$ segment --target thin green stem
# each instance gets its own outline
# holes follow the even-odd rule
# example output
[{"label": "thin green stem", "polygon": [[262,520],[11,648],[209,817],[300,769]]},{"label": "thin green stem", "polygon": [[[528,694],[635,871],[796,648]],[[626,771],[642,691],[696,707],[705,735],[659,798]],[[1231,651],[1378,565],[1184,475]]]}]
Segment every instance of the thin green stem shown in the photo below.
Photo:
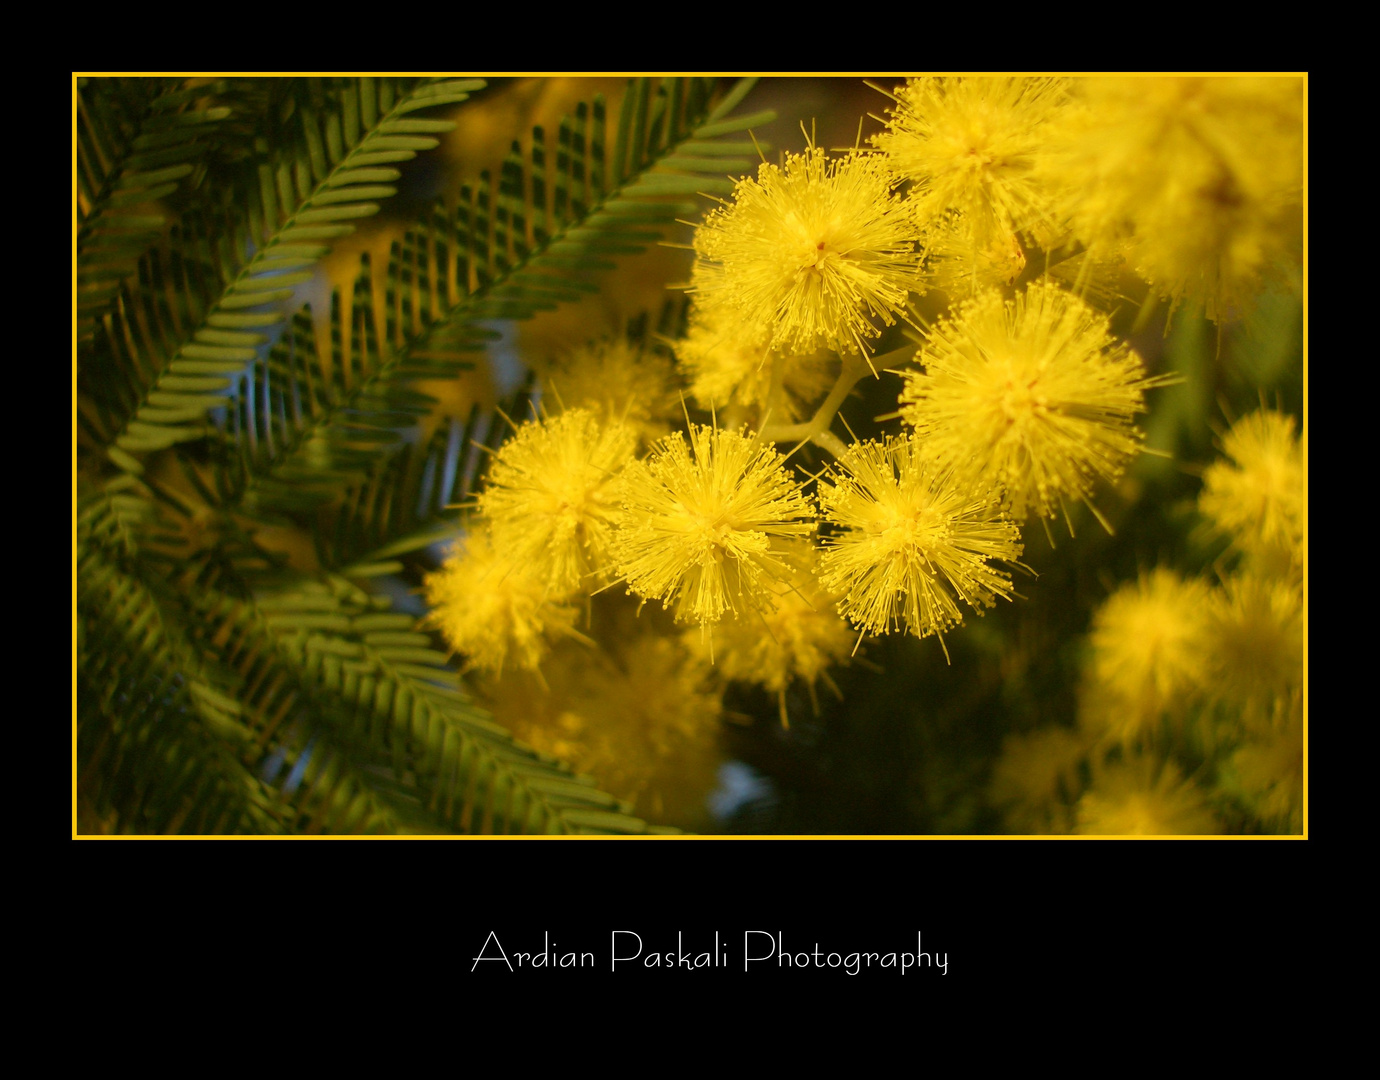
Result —
[{"label": "thin green stem", "polygon": [[769,426],[770,417],[775,413],[780,406],[784,393],[784,374],[788,359],[779,353],[773,353],[771,357],[771,363],[768,392],[765,401],[762,417],[764,422]]},{"label": "thin green stem", "polygon": [[916,346],[908,345],[876,358],[870,363],[867,358],[857,355],[844,357],[838,377],[828,395],[809,420],[792,425],[766,424],[761,433],[761,439],[779,442],[797,442],[813,441],[838,457],[845,445],[828,430],[841,405],[856,384],[867,375],[874,374],[874,367],[882,369],[904,362],[915,352]]},{"label": "thin green stem", "polygon": [[828,430],[815,433],[811,438],[812,442],[826,450],[838,460],[846,453],[847,447],[838,437]]}]

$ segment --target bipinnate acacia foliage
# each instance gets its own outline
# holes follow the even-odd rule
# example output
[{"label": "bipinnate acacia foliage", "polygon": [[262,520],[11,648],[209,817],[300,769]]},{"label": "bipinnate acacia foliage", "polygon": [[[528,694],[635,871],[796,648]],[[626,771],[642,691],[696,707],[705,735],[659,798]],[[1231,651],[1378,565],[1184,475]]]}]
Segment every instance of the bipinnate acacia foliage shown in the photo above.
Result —
[{"label": "bipinnate acacia foliage", "polygon": [[702,192],[730,193],[749,127],[768,118],[734,113],[747,87],[707,78],[632,80],[614,116],[599,97],[578,106],[555,130],[518,132],[506,162],[419,214],[383,265],[365,259],[352,286],[332,292],[328,312],[293,306],[331,248],[396,197],[406,168],[495,94],[478,78],[227,79],[83,78],[76,80],[77,624],[77,831],[138,833],[645,832],[650,826],[566,765],[519,742],[472,701],[447,650],[419,620],[405,593],[384,587],[430,544],[451,536],[483,443],[499,437],[478,414],[447,416],[419,383],[452,378],[482,357],[495,320],[522,320],[593,293],[613,258],[654,245]]}]

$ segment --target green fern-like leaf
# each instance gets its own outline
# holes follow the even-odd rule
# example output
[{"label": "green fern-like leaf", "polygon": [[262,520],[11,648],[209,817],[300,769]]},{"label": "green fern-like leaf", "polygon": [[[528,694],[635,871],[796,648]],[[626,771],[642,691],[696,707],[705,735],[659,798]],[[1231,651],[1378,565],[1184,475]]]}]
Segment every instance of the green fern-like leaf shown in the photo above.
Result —
[{"label": "green fern-like leaf", "polygon": [[[400,93],[392,80],[353,80],[327,94],[330,111],[315,108],[309,100],[299,104],[300,142],[289,151],[272,156],[264,146],[251,187],[242,193],[244,211],[229,203],[220,211],[188,216],[172,236],[185,287],[175,290],[172,310],[148,304],[152,336],[169,345],[159,355],[125,358],[124,371],[138,371],[146,388],[136,409],[122,423],[113,441],[112,460],[127,470],[140,455],[204,436],[207,427],[200,420],[225,405],[225,394],[282,321],[281,306],[334,241],[355,231],[355,222],[377,212],[380,201],[396,193],[397,165],[438,144],[435,134],[453,128],[453,121],[413,117],[417,110],[464,101],[481,82],[457,80],[425,84]],[[176,394],[182,400],[172,413],[155,395]]]},{"label": "green fern-like leaf", "polygon": [[168,220],[160,202],[194,177],[218,124],[232,114],[229,107],[203,104],[205,91],[184,89],[176,79],[92,79],[77,91],[77,260],[76,329],[78,344],[87,342],[141,256],[152,246]]},{"label": "green fern-like leaf", "polygon": [[99,814],[113,816],[122,832],[274,832],[284,830],[271,793],[251,772],[252,732],[244,722],[242,706],[216,666],[202,656],[184,628],[145,580],[119,567],[92,542],[80,550],[78,602],[84,655],[80,664],[77,746],[85,797]]},{"label": "green fern-like leaf", "polygon": [[237,596],[217,590],[226,582],[224,567],[202,582],[157,580],[155,568],[126,557],[135,546],[115,527],[126,514],[150,515],[135,495],[89,499],[79,519],[79,621],[82,644],[78,746],[86,802],[123,832],[644,832],[647,825],[588,782],[524,747],[468,702],[447,659],[412,617],[344,579],[311,580],[295,575],[252,596]]},{"label": "green fern-like leaf", "polygon": [[[312,699],[312,731],[346,762],[357,763],[371,791],[416,829],[474,832],[575,832],[597,828],[601,831],[643,832],[646,823],[628,815],[618,802],[558,765],[517,744],[507,732],[468,702],[447,659],[410,615],[392,610],[388,601],[337,579],[303,583],[258,597],[254,604],[219,600],[220,633],[231,655],[253,659],[240,675],[257,686],[270,685],[262,670],[271,664],[285,674],[271,683],[278,691]],[[259,715],[282,715],[289,711],[283,701],[250,696]]]}]

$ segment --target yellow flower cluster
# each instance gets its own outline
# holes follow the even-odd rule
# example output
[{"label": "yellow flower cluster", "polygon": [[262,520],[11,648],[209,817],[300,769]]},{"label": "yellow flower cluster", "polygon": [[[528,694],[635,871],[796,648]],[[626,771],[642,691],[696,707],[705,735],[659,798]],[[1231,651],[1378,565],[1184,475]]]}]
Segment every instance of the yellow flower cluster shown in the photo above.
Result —
[{"label": "yellow flower cluster", "polygon": [[803,682],[814,701],[816,684],[821,681],[838,693],[827,669],[846,661],[856,642],[848,623],[836,611],[838,597],[824,586],[818,575],[819,553],[805,541],[788,541],[781,556],[787,574],[780,582],[770,587],[757,612],[746,619],[724,621],[716,628],[713,639],[696,632],[686,634],[686,644],[707,663],[713,664],[723,679],[759,685],[777,696],[783,723],[787,725],[786,690],[797,680]]},{"label": "yellow flower cluster", "polygon": [[[550,415],[523,424],[494,458],[464,547],[427,585],[437,624],[477,670],[538,669],[554,642],[578,638],[577,613],[590,595],[613,587],[672,612],[678,648],[713,666],[712,683],[755,682],[786,702],[790,686],[814,688],[869,635],[940,637],[973,613],[1012,598],[1026,521],[1073,515],[1141,453],[1147,391],[1175,380],[1149,371],[1107,311],[1124,287],[1201,305],[1218,320],[1243,309],[1267,274],[1289,261],[1300,208],[1302,114],[1298,79],[933,78],[909,79],[871,147],[832,153],[812,144],[744,176],[694,232],[689,312],[667,360],[619,338],[578,348],[543,371]],[[1226,459],[1207,468],[1199,510],[1242,556],[1241,573],[1218,585],[1157,568],[1111,594],[1092,622],[1078,728],[1010,737],[992,780],[992,799],[1028,828],[1106,832],[1215,831],[1222,809],[1177,751],[1196,709],[1236,710],[1228,745],[1239,791],[1281,821],[1294,813],[1288,780],[1262,778],[1277,761],[1291,761],[1301,619],[1302,461],[1292,419],[1263,411],[1237,424],[1223,441]],[[845,441],[832,423],[878,353],[900,370],[895,412],[904,433]],[[599,760],[596,707],[566,708],[534,742],[573,758]]]},{"label": "yellow flower cluster", "polygon": [[545,581],[528,567],[495,549],[487,533],[477,530],[459,544],[442,567],[426,579],[426,598],[434,621],[454,650],[467,656],[473,668],[497,675],[512,657],[520,668],[536,670],[552,639],[575,634],[576,609],[561,597],[552,595]]},{"label": "yellow flower cluster", "polygon": [[454,649],[467,655],[477,669],[497,675],[513,651],[520,667],[531,669],[538,667],[552,636],[572,635],[577,597],[607,580],[615,505],[613,493],[616,476],[633,458],[637,439],[633,429],[619,421],[600,423],[589,410],[573,409],[561,415],[524,424],[498,454],[491,467],[487,485],[477,500],[479,515],[458,554],[427,580],[428,598],[435,621]]},{"label": "yellow flower cluster", "polygon": [[1121,248],[1135,270],[1166,297],[1202,304],[1211,319],[1232,315],[1256,293],[1264,276],[1297,259],[1302,225],[1303,113],[1302,80],[1295,78],[1245,77],[1124,78],[1077,79],[1074,100],[1052,131],[1049,149],[1037,162],[1037,173],[1053,188],[1078,240],[1090,247]]},{"label": "yellow flower cluster", "polygon": [[[1228,820],[1245,816],[1267,829],[1298,832],[1302,819],[1303,735],[1303,593],[1301,577],[1261,568],[1246,546],[1246,559],[1217,583],[1158,567],[1114,591],[1096,613],[1091,628],[1076,730],[1055,726],[1008,739],[992,776],[988,794],[1014,828],[1104,834],[1192,834],[1225,832]],[[1239,522],[1233,537],[1239,546],[1279,520],[1277,499],[1299,498],[1300,475],[1286,467],[1284,482],[1242,483],[1237,472],[1290,461],[1291,428],[1279,414],[1263,413],[1244,418],[1223,441],[1232,461],[1217,461],[1205,471],[1201,506]],[[1269,496],[1246,512],[1263,491]]]}]

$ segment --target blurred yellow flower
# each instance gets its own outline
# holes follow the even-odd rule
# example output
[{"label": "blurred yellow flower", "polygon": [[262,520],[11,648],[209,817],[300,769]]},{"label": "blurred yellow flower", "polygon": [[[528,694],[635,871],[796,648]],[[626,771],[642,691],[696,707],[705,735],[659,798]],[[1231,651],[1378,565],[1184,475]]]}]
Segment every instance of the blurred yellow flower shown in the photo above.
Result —
[{"label": "blurred yellow flower", "polygon": [[943,464],[972,484],[1000,484],[1008,493],[1014,518],[1052,517],[1069,498],[1088,501],[1095,479],[1115,480],[1144,437],[1131,421],[1145,409],[1144,390],[1162,381],[1147,378],[1137,353],[1110,335],[1107,318],[1053,283],[1036,282],[1010,302],[994,291],[961,307],[956,316],[937,323],[917,358],[924,371],[904,371],[905,385],[900,395],[901,415]]},{"label": "blurred yellow flower", "polygon": [[1276,571],[1290,566],[1301,567],[1304,512],[1304,475],[1302,451],[1293,417],[1264,409],[1249,415],[1236,422],[1223,440],[1224,460],[1215,461],[1206,471],[1198,508],[1223,532],[1233,537],[1234,543],[1266,571]]},{"label": "blurred yellow flower", "polygon": [[1214,590],[1207,612],[1207,634],[1211,650],[1213,692],[1245,708],[1259,706],[1275,698],[1286,696],[1303,683],[1302,583],[1243,574],[1228,579],[1220,589]]},{"label": "blurred yellow flower", "polygon": [[601,789],[631,803],[638,814],[692,829],[710,826],[705,807],[720,759],[721,702],[708,668],[689,655],[679,640],[660,635],[643,619],[607,637],[606,647],[596,650],[569,645],[558,646],[543,665],[544,686],[531,680],[506,677],[490,686],[490,703],[496,717],[521,740],[596,780]]},{"label": "blurred yellow flower", "polygon": [[536,671],[552,640],[561,637],[583,638],[573,627],[578,613],[563,595],[552,594],[544,577],[534,573],[531,566],[496,550],[485,532],[471,533],[435,572],[425,577],[425,592],[431,620],[454,650],[468,657],[470,668],[498,675],[511,657],[520,668]]},{"label": "blurred yellow flower", "polygon": [[1126,242],[1130,264],[1164,296],[1204,305],[1209,318],[1231,317],[1257,292],[1265,275],[1296,261],[1302,245],[1303,79],[1296,77],[1118,77],[1075,80],[1073,86],[1079,102],[1051,129],[1052,151],[1039,159],[1042,177],[1063,190],[1062,203],[1080,241],[1094,249]]},{"label": "blurred yellow flower", "polygon": [[634,428],[643,447],[670,433],[672,421],[679,419],[681,407],[674,367],[669,357],[657,351],[636,345],[623,338],[606,338],[590,342],[563,355],[547,366],[542,382],[563,410],[588,409],[603,423],[622,423]]},{"label": "blurred yellow flower", "polygon": [[[722,303],[699,302],[685,337],[673,343],[678,360],[690,384],[690,394],[701,408],[721,410],[734,404],[765,409],[768,400],[773,366],[766,334],[755,334],[738,312]],[[781,358],[782,390],[772,417],[777,422],[797,420],[822,398],[832,382],[830,372],[831,358],[825,351],[815,351]]]},{"label": "blurred yellow flower", "polygon": [[1080,834],[1125,836],[1140,835],[1212,835],[1221,831],[1221,827],[1208,806],[1201,790],[1184,778],[1175,764],[1146,756],[1112,763],[1096,770],[1091,788],[1081,798],[1076,809],[1076,829]]},{"label": "blurred yellow flower", "polygon": [[612,516],[616,508],[611,486],[619,471],[632,460],[638,438],[632,427],[617,420],[601,422],[587,409],[573,409],[558,416],[526,422],[498,453],[476,503],[489,522],[496,547],[545,581],[550,590],[560,595],[598,582],[591,580],[609,568],[608,550],[613,530]]},{"label": "blurred yellow flower", "polygon": [[1273,725],[1253,732],[1233,755],[1231,761],[1236,783],[1261,819],[1270,824],[1294,832],[1301,832],[1304,777],[1304,756],[1301,693],[1295,693],[1279,702]]},{"label": "blurred yellow flower", "polygon": [[1036,832],[1067,831],[1067,807],[1081,790],[1079,769],[1088,755],[1088,739],[1065,727],[1047,727],[1021,734],[1010,734],[1003,739],[1001,755],[994,766],[989,784],[989,799],[1003,810],[1009,828],[1016,832]]},{"label": "blurred yellow flower", "polygon": [[1092,657],[1089,674],[1095,686],[1111,695],[1102,701],[1101,725],[1125,739],[1138,734],[1162,712],[1204,688],[1208,671],[1207,607],[1210,593],[1206,583],[1196,579],[1186,580],[1162,566],[1117,589],[1095,614],[1091,634]]},{"label": "blurred yellow flower", "polygon": [[694,654],[714,663],[722,679],[757,684],[777,695],[783,721],[786,717],[785,698],[787,688],[798,678],[805,683],[813,699],[816,683],[822,678],[832,687],[827,668],[846,661],[855,643],[855,635],[836,611],[837,597],[823,589],[815,573],[819,553],[805,540],[790,541],[782,553],[787,575],[781,582],[770,585],[762,607],[750,617],[721,623],[710,642],[701,634],[687,633],[686,643]]}]

